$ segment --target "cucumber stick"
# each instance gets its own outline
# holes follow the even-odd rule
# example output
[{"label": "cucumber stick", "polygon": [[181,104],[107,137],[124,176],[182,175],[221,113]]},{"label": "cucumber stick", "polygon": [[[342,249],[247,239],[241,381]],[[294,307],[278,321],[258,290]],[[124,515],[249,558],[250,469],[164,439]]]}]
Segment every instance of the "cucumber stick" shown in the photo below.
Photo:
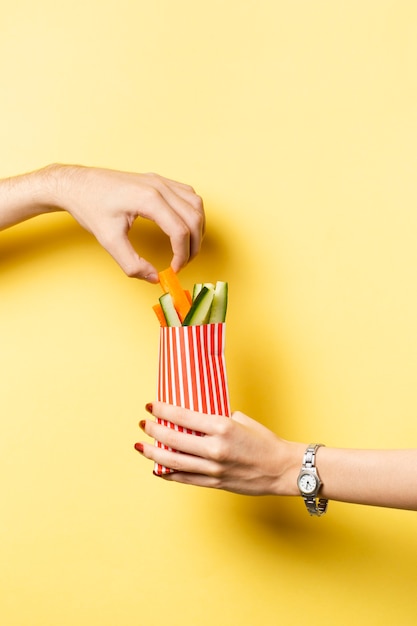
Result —
[{"label": "cucumber stick", "polygon": [[210,311],[214,297],[215,291],[212,287],[202,286],[187,315],[183,322],[184,326],[207,324],[210,316]]},{"label": "cucumber stick", "polygon": [[166,320],[168,326],[182,326],[181,321],[177,312],[174,306],[172,297],[170,293],[164,293],[159,299],[160,304]]},{"label": "cucumber stick", "polygon": [[214,295],[209,317],[208,323],[221,323],[225,322],[227,308],[228,298],[228,282],[217,281],[214,292]]},{"label": "cucumber stick", "polygon": [[194,301],[200,292],[203,286],[214,290],[215,287],[213,283],[195,283],[193,289],[192,297],[192,301]]},{"label": "cucumber stick", "polygon": [[195,283],[193,288],[192,297],[192,301],[194,301],[203,287],[203,283]]}]

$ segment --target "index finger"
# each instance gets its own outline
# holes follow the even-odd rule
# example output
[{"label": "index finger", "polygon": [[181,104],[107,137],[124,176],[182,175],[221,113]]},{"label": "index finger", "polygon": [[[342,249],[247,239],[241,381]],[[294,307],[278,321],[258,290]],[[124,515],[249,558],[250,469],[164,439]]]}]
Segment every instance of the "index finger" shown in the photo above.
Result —
[{"label": "index finger", "polygon": [[215,435],[218,429],[218,425],[223,423],[226,417],[218,415],[209,415],[180,407],[157,401],[152,402],[152,415],[157,418],[168,421],[180,427],[199,432],[206,435]]},{"label": "index finger", "polygon": [[178,271],[197,255],[200,250],[205,231],[205,214],[202,199],[194,191],[192,187],[173,183],[165,184],[158,179],[154,186],[160,196],[159,209],[157,213],[144,215],[157,223],[170,238],[173,253],[172,266],[174,271]]}]

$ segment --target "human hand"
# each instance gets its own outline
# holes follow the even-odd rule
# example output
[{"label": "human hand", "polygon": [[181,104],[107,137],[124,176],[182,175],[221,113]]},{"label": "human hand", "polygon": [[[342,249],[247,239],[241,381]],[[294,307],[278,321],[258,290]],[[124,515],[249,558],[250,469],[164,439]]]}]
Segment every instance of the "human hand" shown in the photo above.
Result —
[{"label": "human hand", "polygon": [[221,489],[245,495],[298,495],[298,490],[296,481],[305,448],[305,444],[297,444],[283,440],[261,424],[240,412],[234,412],[231,418],[221,416],[204,414],[158,402],[146,406],[154,416],[171,422],[183,428],[201,432],[203,436],[191,435],[159,424],[151,420],[141,420],[140,425],[146,434],[163,444],[181,453],[170,451],[145,442],[138,443],[135,447],[145,457],[157,463],[173,469],[174,473],[163,475],[165,480],[199,486]]},{"label": "human hand", "polygon": [[157,270],[149,261],[140,257],[129,240],[128,234],[136,218],[141,217],[154,221],[170,239],[173,254],[171,265],[175,272],[183,267],[199,252],[205,228],[205,220],[202,200],[190,186],[151,173],[141,174],[124,172],[99,168],[67,165],[53,165],[46,169],[55,182],[56,205],[68,211],[83,227],[94,235],[99,242],[113,257],[128,276],[144,279],[150,282],[158,282]]},{"label": "human hand", "polygon": [[[299,495],[297,480],[306,448],[306,444],[285,441],[254,420],[240,412],[234,412],[231,418],[199,413],[154,401],[147,409],[155,416],[187,429],[202,432],[202,437],[178,431],[149,420],[141,420],[140,425],[146,434],[178,452],[163,449],[151,443],[142,442],[135,444],[135,448],[145,457],[157,463],[173,469],[174,473],[163,475],[164,480],[199,486],[221,489],[245,495]],[[382,450],[323,447],[318,450],[320,474],[322,482],[321,497],[339,501],[402,509],[417,510],[417,499],[412,468],[417,467],[417,449]]]}]

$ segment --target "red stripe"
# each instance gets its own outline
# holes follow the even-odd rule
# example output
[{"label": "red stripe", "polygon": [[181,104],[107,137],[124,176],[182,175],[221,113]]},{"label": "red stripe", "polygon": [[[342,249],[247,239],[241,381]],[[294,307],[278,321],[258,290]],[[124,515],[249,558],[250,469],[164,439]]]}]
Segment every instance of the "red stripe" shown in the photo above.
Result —
[{"label": "red stripe", "polygon": [[216,330],[215,328],[216,336],[216,355],[215,359],[217,374],[216,378],[217,378],[219,389],[219,412],[221,415],[225,415],[225,408],[223,392],[223,387],[224,389],[221,367],[220,363],[222,358],[221,352],[222,344],[222,334],[220,324],[216,324]]},{"label": "red stripe", "polygon": [[180,393],[179,372],[178,353],[178,344],[177,340],[176,327],[173,326],[171,334],[172,341],[170,357],[170,366],[173,370],[173,397],[171,403],[177,406],[180,404]]},{"label": "red stripe", "polygon": [[199,411],[200,407],[198,388],[199,378],[199,371],[196,367],[195,358],[195,326],[189,326],[190,332],[188,333],[189,345],[190,369],[189,376],[189,380],[191,384],[191,396],[193,400],[193,409]]},{"label": "red stripe", "polygon": [[156,395],[157,399],[161,398],[162,395],[161,390],[161,385],[163,374],[162,375],[163,369],[163,348],[162,327],[160,330],[159,358],[159,366],[157,386],[157,391]]},{"label": "red stripe", "polygon": [[180,351],[179,356],[180,360],[179,367],[181,368],[182,376],[182,384],[184,399],[181,405],[185,408],[191,408],[191,401],[189,391],[189,377],[190,377],[187,365],[187,355],[189,352],[188,342],[187,340],[189,333],[187,327],[186,332],[179,332],[180,344]]},{"label": "red stripe", "polygon": [[207,396],[206,392],[204,388],[205,378],[205,370],[204,357],[202,343],[202,327],[196,325],[196,340],[197,354],[202,358],[199,358],[198,366],[199,376],[199,381],[202,401],[200,410],[204,413],[208,413],[207,400]]},{"label": "red stripe", "polygon": [[224,334],[225,327],[224,323],[220,323],[217,328],[218,334],[218,344],[217,357],[216,359],[218,367],[220,388],[221,398],[222,414],[229,417],[230,415],[230,410],[227,379],[225,357],[225,332]]},{"label": "red stripe", "polygon": [[201,326],[200,329],[202,343],[201,344],[201,361],[202,359],[204,377],[203,382],[203,391],[206,402],[206,413],[211,414],[213,413],[213,406],[212,391],[210,377],[210,369],[208,360],[207,341],[207,329],[205,326]]},{"label": "red stripe", "polygon": [[165,388],[164,401],[168,403],[172,404],[172,390],[173,386],[172,379],[172,373],[170,360],[171,350],[171,335],[170,328],[168,328],[165,336],[166,342],[166,350],[165,355],[166,361],[165,365],[166,379],[166,384]]},{"label": "red stripe", "polygon": [[[172,387],[171,376],[170,355],[171,352],[170,347],[170,327],[161,328],[160,340],[161,344],[160,351],[160,367],[159,371],[160,379],[158,386],[158,399],[164,402],[172,403]],[[155,462],[154,467],[154,471],[157,475],[166,474],[169,470],[160,464]],[[155,441],[156,447],[167,449],[167,447],[162,445],[159,441]],[[164,425],[166,425],[166,421],[157,418],[157,423]]]},{"label": "red stripe", "polygon": [[212,353],[213,366],[214,374],[214,383],[216,392],[217,414],[223,414],[222,407],[221,382],[219,374],[218,363],[219,346],[218,345],[218,324],[214,324],[216,325],[212,325],[212,336],[213,334],[212,343],[213,348]]},{"label": "red stripe", "polygon": [[222,403],[222,397],[221,390],[222,384],[220,378],[219,366],[218,361],[219,349],[218,324],[214,324],[216,325],[212,325],[212,332],[213,336],[212,345],[213,348],[211,353],[213,364],[214,376],[214,380],[216,392],[217,412],[218,414],[223,415],[224,411]]},{"label": "red stripe", "polygon": [[213,340],[212,325],[207,325],[203,328],[206,328],[206,357],[208,365],[209,381],[209,389],[211,405],[211,414],[215,414],[218,412],[217,407],[217,393],[215,375],[213,365],[213,361],[212,357],[213,351]]}]

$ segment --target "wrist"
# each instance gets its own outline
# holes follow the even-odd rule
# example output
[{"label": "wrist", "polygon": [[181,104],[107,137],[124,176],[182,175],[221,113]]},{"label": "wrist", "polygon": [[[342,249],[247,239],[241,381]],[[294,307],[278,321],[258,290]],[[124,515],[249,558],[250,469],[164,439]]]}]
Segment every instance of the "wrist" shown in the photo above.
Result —
[{"label": "wrist", "polygon": [[74,179],[81,167],[65,164],[54,163],[21,177],[26,185],[26,199],[28,206],[32,208],[34,214],[62,211],[70,212],[71,200],[71,192],[74,186]]},{"label": "wrist", "polygon": [[300,494],[297,483],[297,480],[306,447],[305,443],[294,442],[281,440],[281,449],[279,454],[280,464],[280,470],[275,487],[275,495],[288,496],[299,496]]},{"label": "wrist", "polygon": [[25,174],[9,178],[3,179],[0,183],[0,229],[9,227],[26,220],[46,212],[59,210],[59,206],[56,202],[57,195],[55,191],[55,166],[49,166],[42,169]]},{"label": "wrist", "polygon": [[72,166],[63,164],[55,163],[47,166],[33,173],[35,178],[34,183],[36,200],[43,208],[43,212],[50,212],[62,210],[68,210],[67,205],[67,180],[70,175]]},{"label": "wrist", "polygon": [[48,198],[50,202],[50,206],[54,206],[56,210],[63,210],[70,214],[82,225],[86,227],[83,223],[82,208],[85,189],[92,174],[96,169],[78,165],[58,164],[53,164],[42,170],[48,180]]}]

